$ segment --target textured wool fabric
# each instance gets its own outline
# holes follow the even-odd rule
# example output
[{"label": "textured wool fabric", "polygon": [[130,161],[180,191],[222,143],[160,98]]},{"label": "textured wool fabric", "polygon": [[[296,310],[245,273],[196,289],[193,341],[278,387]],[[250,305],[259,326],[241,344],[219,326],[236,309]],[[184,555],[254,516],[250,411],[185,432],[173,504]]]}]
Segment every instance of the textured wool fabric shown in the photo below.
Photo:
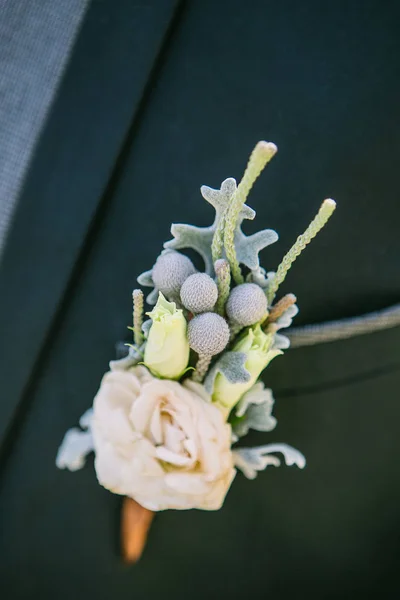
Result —
[{"label": "textured wool fabric", "polygon": [[31,156],[56,92],[71,49],[89,0],[0,0],[0,254]]}]

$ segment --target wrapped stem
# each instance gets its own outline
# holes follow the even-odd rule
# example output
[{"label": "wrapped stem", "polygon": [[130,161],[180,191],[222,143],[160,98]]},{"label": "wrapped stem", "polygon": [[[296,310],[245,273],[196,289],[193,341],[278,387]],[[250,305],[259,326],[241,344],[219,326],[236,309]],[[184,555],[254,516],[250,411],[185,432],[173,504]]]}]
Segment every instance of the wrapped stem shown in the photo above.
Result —
[{"label": "wrapped stem", "polygon": [[121,520],[121,549],[123,558],[126,563],[136,563],[142,555],[147,539],[149,528],[154,517],[154,513],[143,507],[129,497],[125,497],[123,501]]},{"label": "wrapped stem", "polygon": [[243,283],[244,279],[237,259],[234,241],[234,237],[239,218],[240,213],[248,195],[253,185],[267,164],[278,150],[275,144],[263,141],[259,141],[255,147],[250,157],[244,174],[226,214],[224,228],[224,243],[226,255],[230,265],[233,278],[237,284]]},{"label": "wrapped stem", "polygon": [[269,303],[271,303],[280,285],[284,281],[289,270],[296,259],[310,242],[325,225],[333,213],[336,207],[335,201],[331,199],[326,199],[322,204],[316,216],[307,228],[303,234],[298,237],[295,243],[286,255],[285,255],[278,268],[276,274],[267,290],[267,296]]}]

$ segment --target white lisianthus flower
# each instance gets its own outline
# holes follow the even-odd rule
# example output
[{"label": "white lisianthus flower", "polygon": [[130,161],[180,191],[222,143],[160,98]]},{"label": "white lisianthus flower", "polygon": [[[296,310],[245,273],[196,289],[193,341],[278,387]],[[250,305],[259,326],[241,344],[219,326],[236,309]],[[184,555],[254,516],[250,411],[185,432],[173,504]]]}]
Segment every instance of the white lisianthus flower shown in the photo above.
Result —
[{"label": "white lisianthus flower", "polygon": [[231,351],[245,353],[246,357],[245,367],[250,374],[250,378],[247,382],[239,383],[230,383],[226,377],[221,373],[216,374],[212,396],[213,403],[220,408],[227,418],[232,409],[238,402],[245,392],[251,389],[259,377],[261,373],[271,361],[274,358],[283,352],[276,348],[272,348],[273,340],[273,335],[264,333],[259,324],[248,329],[245,334],[236,343]]},{"label": "white lisianthus flower", "polygon": [[144,366],[137,366],[125,371],[111,371],[106,373],[94,401],[92,428],[96,458],[95,467],[99,483],[112,492],[131,497],[144,507],[153,511],[169,509],[192,509],[216,510],[221,507],[235,474],[231,449],[231,427],[225,422],[222,414],[212,403],[202,385],[191,382],[182,385],[175,381],[155,379]]},{"label": "white lisianthus flower", "polygon": [[178,379],[183,373],[188,364],[190,350],[187,335],[187,323],[182,310],[176,308],[176,303],[167,301],[160,291],[156,306],[148,315],[152,320],[152,324],[149,331],[147,342],[145,348],[144,363],[156,376],[171,379]]}]

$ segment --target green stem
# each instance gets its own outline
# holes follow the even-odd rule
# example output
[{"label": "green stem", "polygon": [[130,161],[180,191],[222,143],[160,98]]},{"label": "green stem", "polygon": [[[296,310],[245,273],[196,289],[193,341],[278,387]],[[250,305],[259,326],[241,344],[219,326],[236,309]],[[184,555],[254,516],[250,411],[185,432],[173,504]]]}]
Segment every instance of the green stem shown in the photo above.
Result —
[{"label": "green stem", "polygon": [[224,315],[225,311],[225,305],[229,295],[230,291],[230,286],[231,280],[229,263],[224,259],[220,259],[214,262],[214,266],[217,278],[218,295],[218,299],[215,307],[215,311],[222,316]]},{"label": "green stem", "polygon": [[244,282],[243,276],[237,259],[234,241],[234,237],[238,222],[240,213],[248,195],[253,185],[267,164],[277,151],[277,147],[271,143],[260,141],[255,147],[249,159],[245,172],[227,212],[224,225],[224,244],[226,255],[230,265],[232,275],[236,283],[239,284]]},{"label": "green stem", "polygon": [[296,259],[310,242],[325,225],[333,213],[336,207],[335,201],[331,199],[326,199],[322,204],[317,214],[302,235],[298,237],[295,243],[284,257],[281,262],[273,279],[271,284],[266,291],[269,305],[271,303],[280,285],[284,281],[289,270]]},{"label": "green stem", "polygon": [[225,217],[226,216],[222,215],[213,236],[212,244],[211,248],[212,256],[213,263],[220,259],[222,255],[224,234]]},{"label": "green stem", "polygon": [[195,370],[192,376],[192,379],[200,384],[202,382],[206,374],[208,369],[211,362],[212,356],[206,355],[199,355]]}]

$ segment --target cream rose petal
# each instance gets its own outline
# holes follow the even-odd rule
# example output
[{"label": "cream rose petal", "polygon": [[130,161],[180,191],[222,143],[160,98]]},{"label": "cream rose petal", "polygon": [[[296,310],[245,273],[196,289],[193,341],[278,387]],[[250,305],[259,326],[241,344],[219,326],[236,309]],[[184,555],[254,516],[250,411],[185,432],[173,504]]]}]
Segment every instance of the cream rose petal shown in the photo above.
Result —
[{"label": "cream rose petal", "polygon": [[188,455],[187,457],[181,454],[173,452],[164,446],[160,446],[156,448],[156,455],[159,459],[172,465],[180,467],[181,466],[187,466],[192,465],[193,461]]},{"label": "cream rose petal", "polygon": [[161,444],[163,439],[163,426],[160,411],[158,406],[154,411],[153,415],[151,416],[150,425],[149,429],[154,443],[157,444]]},{"label": "cream rose petal", "polygon": [[172,488],[180,493],[190,495],[204,495],[209,491],[209,487],[206,481],[200,475],[189,473],[170,473],[165,476],[165,482],[168,487]]},{"label": "cream rose petal", "polygon": [[157,408],[158,403],[160,402],[160,398],[155,394],[147,393],[148,387],[154,385],[152,381],[143,385],[140,395],[135,400],[132,405],[129,417],[131,423],[131,427],[143,434],[149,430],[152,417]]},{"label": "cream rose petal", "polygon": [[173,452],[179,452],[181,448],[182,443],[186,440],[183,432],[175,426],[175,427],[169,422],[164,420],[163,425],[163,433],[165,446]]}]

